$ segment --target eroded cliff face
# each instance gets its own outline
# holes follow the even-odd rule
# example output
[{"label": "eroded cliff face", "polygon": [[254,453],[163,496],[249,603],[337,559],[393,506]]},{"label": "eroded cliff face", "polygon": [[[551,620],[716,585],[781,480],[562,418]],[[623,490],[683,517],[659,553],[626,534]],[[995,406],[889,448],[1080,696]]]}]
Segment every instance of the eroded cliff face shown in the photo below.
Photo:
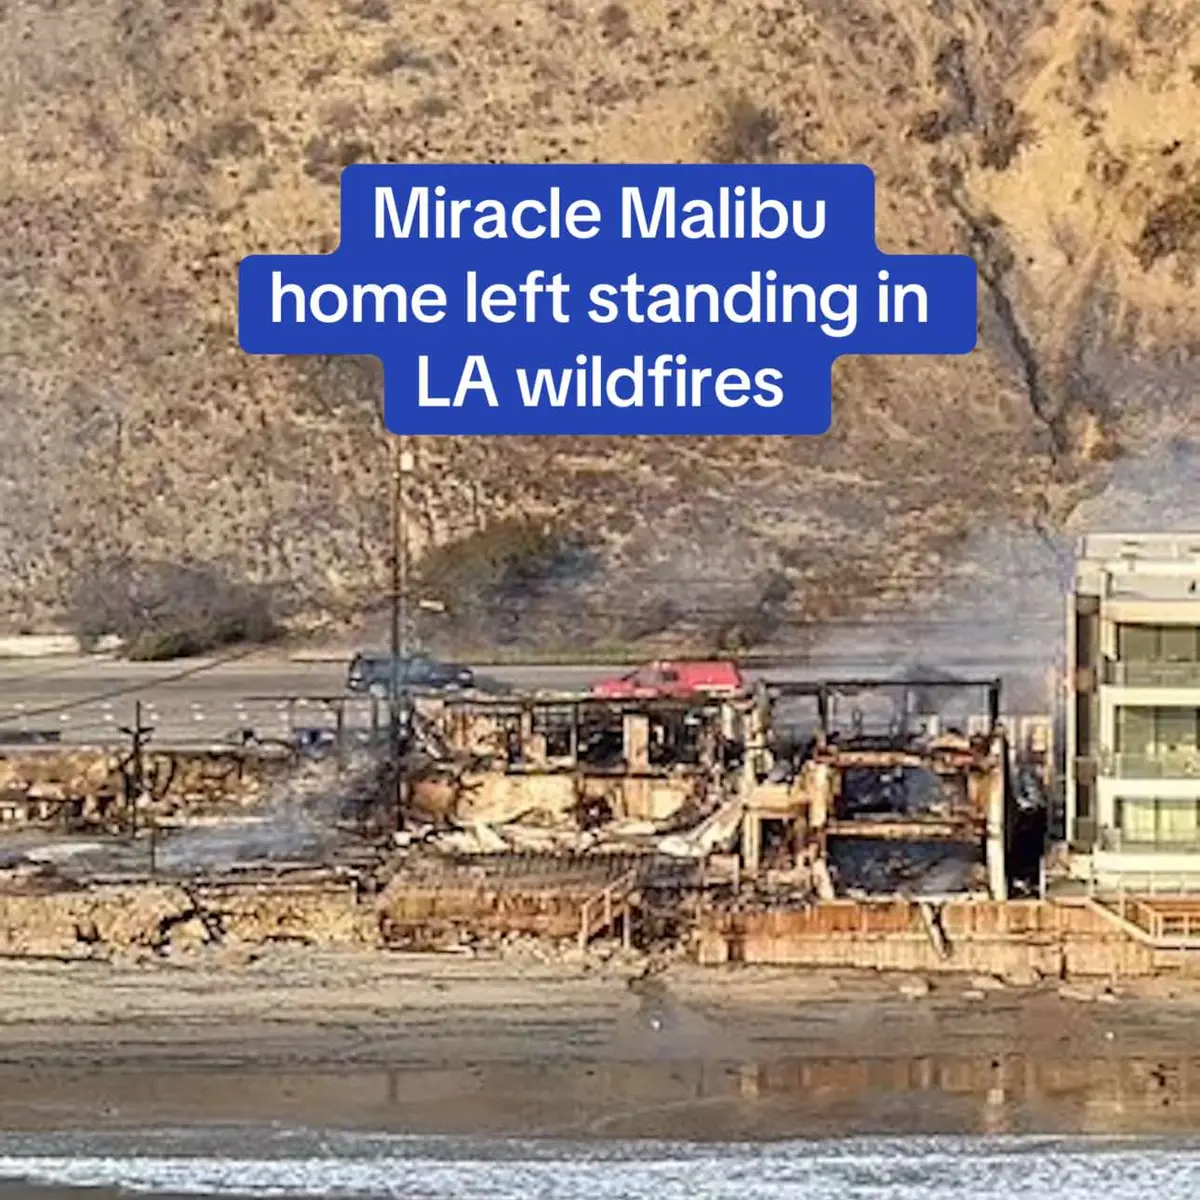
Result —
[{"label": "eroded cliff face", "polygon": [[336,238],[338,168],[353,161],[550,161],[861,160],[877,171],[879,244],[888,251],[974,252],[983,277],[981,348],[967,359],[846,361],[837,368],[835,430],[823,440],[437,440],[418,447],[415,545],[453,540],[506,515],[554,515],[602,551],[603,564],[571,604],[576,623],[622,636],[677,619],[680,597],[698,611],[754,607],[773,586],[778,604],[817,613],[869,602],[890,605],[946,576],[975,531],[1005,524],[1061,526],[1117,454],[1189,436],[1194,423],[1195,261],[1200,245],[1200,17],[1196,3],[1062,0],[814,0],[603,3],[580,0],[352,0],[342,3],[198,0],[12,0],[0,8],[0,31],[15,54],[4,82],[1,333],[5,367],[0,468],[0,608],[12,624],[43,622],[99,560],[121,555],[216,564],[231,577],[268,582],[309,612],[345,611],[377,598],[387,579],[387,457],[377,413],[382,385],[373,362],[249,359],[235,344],[236,262],[247,253],[327,250]]}]

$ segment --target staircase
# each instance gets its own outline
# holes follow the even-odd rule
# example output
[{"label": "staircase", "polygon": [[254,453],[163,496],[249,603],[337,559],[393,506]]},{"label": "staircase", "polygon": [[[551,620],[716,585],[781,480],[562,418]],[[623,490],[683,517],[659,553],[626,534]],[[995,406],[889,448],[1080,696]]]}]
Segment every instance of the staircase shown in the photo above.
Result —
[{"label": "staircase", "polygon": [[953,953],[941,920],[941,911],[940,906],[936,908],[930,902],[922,901],[917,905],[923,926],[938,957],[944,960],[949,959]]},{"label": "staircase", "polygon": [[1093,896],[1088,902],[1090,907],[1132,937],[1157,949],[1170,950],[1200,950],[1200,901],[1193,897],[1133,896],[1120,892],[1108,897]]},{"label": "staircase", "polygon": [[631,943],[632,913],[641,900],[638,894],[639,871],[634,867],[608,884],[601,890],[584,901],[580,912],[579,949],[584,950],[593,938],[603,932],[615,932],[619,923],[623,944],[627,949]]}]

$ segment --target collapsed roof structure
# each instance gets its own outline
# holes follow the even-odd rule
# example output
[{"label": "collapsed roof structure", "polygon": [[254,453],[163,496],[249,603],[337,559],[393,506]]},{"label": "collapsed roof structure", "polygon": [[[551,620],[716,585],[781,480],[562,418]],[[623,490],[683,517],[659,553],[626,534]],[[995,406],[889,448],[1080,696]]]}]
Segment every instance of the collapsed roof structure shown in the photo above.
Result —
[{"label": "collapsed roof structure", "polygon": [[[1016,781],[1017,757],[1000,717],[1000,684],[993,680],[910,679],[767,683],[745,696],[712,700],[620,699],[564,694],[523,697],[453,697],[422,703],[410,769],[410,820],[437,830],[436,840],[458,853],[559,852],[569,854],[632,853],[704,863],[703,879],[730,882],[736,890],[831,898],[836,895],[974,893],[1005,900],[1013,889],[1013,841],[1042,834],[1022,818]],[[940,697],[958,697],[980,693],[983,705],[958,719]]]}]

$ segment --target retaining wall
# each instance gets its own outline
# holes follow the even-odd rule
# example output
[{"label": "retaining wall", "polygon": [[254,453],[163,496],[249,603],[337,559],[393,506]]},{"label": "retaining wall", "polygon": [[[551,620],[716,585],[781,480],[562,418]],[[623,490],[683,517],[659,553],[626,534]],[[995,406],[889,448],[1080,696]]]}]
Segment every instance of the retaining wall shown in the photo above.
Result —
[{"label": "retaining wall", "polygon": [[325,947],[366,947],[377,943],[378,922],[372,907],[359,902],[353,890],[345,885],[293,888],[283,884],[260,888],[187,889],[165,883],[104,886],[29,894],[0,894],[0,954],[13,956],[78,955],[89,947],[107,950],[153,950],[173,946],[192,946],[211,941],[254,945],[285,938]]},{"label": "retaining wall", "polygon": [[442,926],[483,933],[520,933],[552,938],[569,938],[578,935],[584,905],[596,890],[565,887],[528,889],[491,887],[416,887],[390,886],[380,898],[378,907],[383,937],[390,941],[407,932]]},{"label": "retaining wall", "polygon": [[1085,905],[1047,901],[991,901],[947,902],[942,908],[942,926],[949,942],[949,956],[939,954],[923,925],[917,904],[901,901],[834,901],[801,909],[752,912],[710,910],[699,917],[695,934],[695,951],[700,963],[714,965],[728,962],[923,972],[965,972],[1020,976],[1035,972],[1047,978],[1078,976],[1133,977],[1169,970],[1200,971],[1189,956],[1154,949]]}]

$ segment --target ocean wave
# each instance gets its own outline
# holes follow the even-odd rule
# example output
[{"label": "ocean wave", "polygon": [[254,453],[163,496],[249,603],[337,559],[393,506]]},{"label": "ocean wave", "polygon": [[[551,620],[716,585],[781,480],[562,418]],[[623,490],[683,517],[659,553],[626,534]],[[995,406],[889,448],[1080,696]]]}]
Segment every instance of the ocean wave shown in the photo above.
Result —
[{"label": "ocean wave", "polygon": [[81,1133],[0,1137],[0,1177],[30,1184],[118,1189],[137,1194],[260,1197],[396,1198],[402,1200],[726,1200],[1010,1200],[1013,1195],[1054,1196],[1056,1200],[1193,1200],[1200,1189],[1200,1145],[1170,1140],[1002,1137],[853,1138],[798,1142],[707,1144],[656,1141],[580,1142],[471,1138],[435,1138],[298,1130],[214,1129],[91,1134]]}]

